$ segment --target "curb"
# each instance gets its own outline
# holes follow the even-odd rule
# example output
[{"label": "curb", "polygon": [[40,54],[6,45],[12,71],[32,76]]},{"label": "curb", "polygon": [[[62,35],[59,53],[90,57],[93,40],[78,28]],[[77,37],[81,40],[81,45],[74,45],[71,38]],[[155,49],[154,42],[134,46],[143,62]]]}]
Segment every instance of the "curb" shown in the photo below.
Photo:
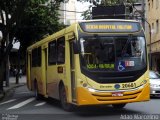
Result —
[{"label": "curb", "polygon": [[16,85],[10,88],[3,92],[3,94],[1,98],[0,96],[0,101],[2,101],[10,91],[14,89],[25,85],[26,84],[19,84],[21,85]]}]

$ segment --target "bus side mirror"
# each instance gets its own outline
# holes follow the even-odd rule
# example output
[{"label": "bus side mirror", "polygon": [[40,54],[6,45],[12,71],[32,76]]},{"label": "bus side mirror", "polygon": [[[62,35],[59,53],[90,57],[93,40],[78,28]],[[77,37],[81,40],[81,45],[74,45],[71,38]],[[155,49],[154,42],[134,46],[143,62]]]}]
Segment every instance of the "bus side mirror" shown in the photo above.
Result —
[{"label": "bus side mirror", "polygon": [[73,43],[73,48],[74,54],[78,54],[79,52],[78,45],[76,40],[74,40]]}]

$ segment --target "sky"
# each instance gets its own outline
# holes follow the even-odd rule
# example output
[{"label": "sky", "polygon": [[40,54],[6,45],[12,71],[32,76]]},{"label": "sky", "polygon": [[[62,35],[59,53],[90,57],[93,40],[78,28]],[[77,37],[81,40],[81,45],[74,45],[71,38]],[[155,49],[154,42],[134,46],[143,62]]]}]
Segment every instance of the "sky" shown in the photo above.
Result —
[{"label": "sky", "polygon": [[[79,12],[83,12],[88,9],[89,3],[87,2],[82,2],[84,3],[80,2],[76,2],[76,11]],[[81,17],[81,13],[77,13],[77,20],[82,20],[83,17]]]}]

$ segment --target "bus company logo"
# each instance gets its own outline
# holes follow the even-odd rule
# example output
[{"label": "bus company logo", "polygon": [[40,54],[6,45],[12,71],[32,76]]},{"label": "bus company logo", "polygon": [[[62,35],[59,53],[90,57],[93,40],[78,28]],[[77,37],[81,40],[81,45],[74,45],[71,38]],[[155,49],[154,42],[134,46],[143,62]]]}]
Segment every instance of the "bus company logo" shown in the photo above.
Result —
[{"label": "bus company logo", "polygon": [[119,84],[115,84],[114,87],[115,89],[119,89],[120,87],[120,85]]}]

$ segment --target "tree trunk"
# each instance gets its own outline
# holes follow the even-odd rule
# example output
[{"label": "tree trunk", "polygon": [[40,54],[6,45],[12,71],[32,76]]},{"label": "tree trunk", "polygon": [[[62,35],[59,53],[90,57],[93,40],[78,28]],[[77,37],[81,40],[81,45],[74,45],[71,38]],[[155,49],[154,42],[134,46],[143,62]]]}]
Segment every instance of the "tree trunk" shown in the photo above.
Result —
[{"label": "tree trunk", "polygon": [[19,72],[17,72],[16,77],[16,84],[19,84]]},{"label": "tree trunk", "polygon": [[17,64],[17,69],[16,80],[16,84],[19,84],[19,80],[20,74],[19,75],[20,71],[20,50],[18,50],[17,55],[17,59],[18,63]]},{"label": "tree trunk", "polygon": [[0,51],[0,93],[4,92],[3,91],[3,84],[5,71],[5,67],[4,56],[4,42],[1,42]]},{"label": "tree trunk", "polygon": [[[11,42],[8,44],[9,45],[5,47],[5,42],[3,41],[8,41],[9,43],[9,33],[7,34],[5,33],[7,32],[3,33],[3,40],[1,40],[0,53],[0,91],[4,92],[3,91],[3,82],[5,79],[6,83],[7,81],[9,86],[9,78],[8,74],[9,76],[9,71],[8,70],[10,69],[6,69],[9,67],[8,64],[9,66],[8,61],[10,59],[8,59],[10,51],[11,51],[12,47],[13,46]],[[6,63],[7,60],[7,65]]]},{"label": "tree trunk", "polygon": [[[4,64],[5,66],[4,61],[1,60],[0,63],[0,93],[4,92],[3,91],[3,82],[5,78],[4,79],[5,75],[4,77],[5,72],[5,68]],[[2,57],[1,55],[0,57]]]}]

